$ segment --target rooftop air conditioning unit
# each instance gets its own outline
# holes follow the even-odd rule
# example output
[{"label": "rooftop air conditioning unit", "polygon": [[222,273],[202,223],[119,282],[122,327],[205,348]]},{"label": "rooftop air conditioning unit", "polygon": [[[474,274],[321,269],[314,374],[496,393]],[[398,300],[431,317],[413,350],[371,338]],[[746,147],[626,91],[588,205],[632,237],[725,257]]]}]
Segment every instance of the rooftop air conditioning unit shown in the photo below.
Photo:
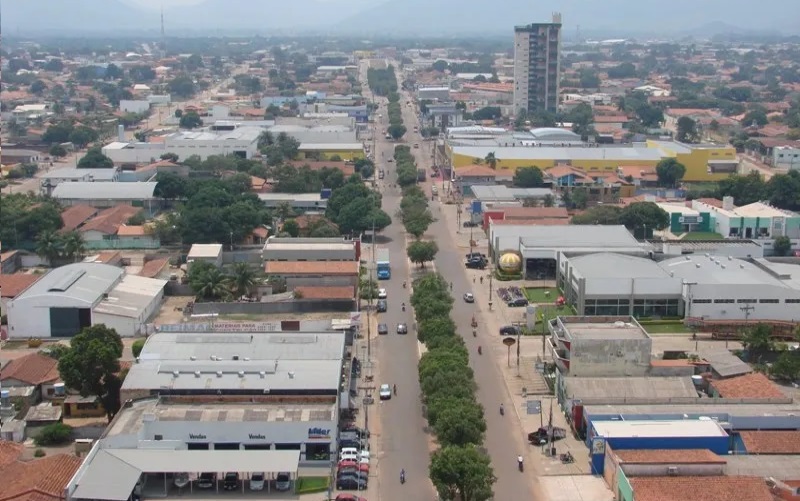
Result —
[{"label": "rooftop air conditioning unit", "polygon": [[667,475],[670,476],[676,476],[679,474],[679,470],[678,467],[674,466],[672,466],[667,468]]}]

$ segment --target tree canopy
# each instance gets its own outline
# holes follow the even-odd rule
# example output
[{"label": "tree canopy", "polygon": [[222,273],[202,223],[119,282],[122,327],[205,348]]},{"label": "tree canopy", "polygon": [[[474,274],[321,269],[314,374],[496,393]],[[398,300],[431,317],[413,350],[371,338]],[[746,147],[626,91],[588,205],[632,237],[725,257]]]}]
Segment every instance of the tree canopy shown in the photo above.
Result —
[{"label": "tree canopy", "polygon": [[529,188],[543,186],[543,176],[541,170],[537,167],[531,166],[529,167],[521,167],[515,170],[512,182],[516,186],[522,188]]},{"label": "tree canopy", "polygon": [[101,149],[99,147],[95,147],[88,150],[86,154],[78,161],[77,168],[82,169],[106,169],[113,168],[114,164],[110,158],[103,154]]},{"label": "tree canopy", "polygon": [[686,170],[685,166],[679,162],[674,158],[666,158],[658,162],[656,169],[659,185],[670,188],[676,188],[678,184],[685,174]]}]

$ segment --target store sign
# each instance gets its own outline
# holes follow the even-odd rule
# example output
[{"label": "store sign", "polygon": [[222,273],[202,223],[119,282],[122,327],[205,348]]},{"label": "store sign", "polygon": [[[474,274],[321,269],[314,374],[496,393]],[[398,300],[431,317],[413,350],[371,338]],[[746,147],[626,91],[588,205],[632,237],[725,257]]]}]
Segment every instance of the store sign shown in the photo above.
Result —
[{"label": "store sign", "polygon": [[308,439],[330,439],[330,430],[316,427],[312,428],[309,428],[308,433]]},{"label": "store sign", "polygon": [[254,440],[266,440],[266,439],[265,435],[261,434],[257,434],[252,433],[248,434],[249,438],[249,439]]},{"label": "store sign", "polygon": [[214,322],[212,325],[212,331],[221,333],[230,332],[276,332],[281,330],[280,326],[280,322]]},{"label": "store sign", "polygon": [[204,434],[191,434],[190,432],[189,437],[189,439],[192,440],[206,440],[207,438],[208,437]]}]

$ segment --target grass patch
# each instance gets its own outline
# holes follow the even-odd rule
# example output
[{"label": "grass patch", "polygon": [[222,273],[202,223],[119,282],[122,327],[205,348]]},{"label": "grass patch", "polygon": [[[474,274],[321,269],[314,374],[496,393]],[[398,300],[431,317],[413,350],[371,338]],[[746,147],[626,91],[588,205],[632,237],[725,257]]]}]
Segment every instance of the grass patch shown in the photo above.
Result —
[{"label": "grass patch", "polygon": [[725,238],[723,236],[715,232],[692,232],[685,234],[681,240],[691,241],[706,240],[722,240]]},{"label": "grass patch", "polygon": [[651,334],[680,333],[690,333],[693,331],[681,321],[677,321],[667,322],[661,321],[648,324],[646,320],[640,320],[639,322],[646,331]]},{"label": "grass patch", "polygon": [[297,494],[305,494],[323,492],[327,490],[329,486],[329,477],[299,477],[296,482],[296,488],[295,490]]},{"label": "grass patch", "polygon": [[530,333],[531,334],[541,335],[543,328],[546,333],[547,329],[545,323],[559,316],[572,316],[577,314],[571,305],[558,306],[554,305],[548,305],[546,306],[536,308],[536,324],[534,332]]},{"label": "grass patch", "polygon": [[533,287],[526,287],[524,292],[529,302],[534,303],[554,303],[560,294],[559,288]]}]

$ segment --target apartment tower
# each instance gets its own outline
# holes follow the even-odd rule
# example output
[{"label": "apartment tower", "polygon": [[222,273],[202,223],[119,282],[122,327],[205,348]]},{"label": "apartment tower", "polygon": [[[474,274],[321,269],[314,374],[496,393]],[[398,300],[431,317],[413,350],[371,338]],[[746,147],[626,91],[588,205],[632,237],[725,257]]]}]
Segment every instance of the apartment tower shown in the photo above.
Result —
[{"label": "apartment tower", "polygon": [[514,54],[514,114],[523,109],[530,113],[545,110],[556,113],[558,107],[560,84],[560,51],[562,22],[560,13],[553,13],[552,23],[537,23],[515,27]]}]

